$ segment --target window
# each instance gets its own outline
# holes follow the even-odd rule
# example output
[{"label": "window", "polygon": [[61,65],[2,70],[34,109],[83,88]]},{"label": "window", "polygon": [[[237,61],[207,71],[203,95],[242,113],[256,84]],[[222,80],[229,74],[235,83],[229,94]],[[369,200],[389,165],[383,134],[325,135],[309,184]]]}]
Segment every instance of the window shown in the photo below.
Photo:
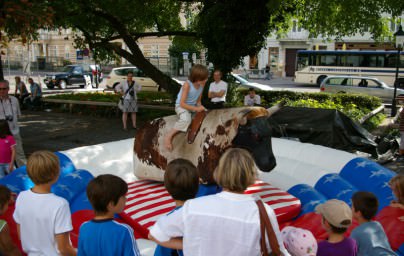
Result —
[{"label": "window", "polygon": [[334,55],[322,55],[324,56],[320,56],[320,65],[323,66],[335,66],[336,64],[336,56]]},{"label": "window", "polygon": [[151,48],[151,56],[154,57],[159,57],[159,45],[152,45]]},{"label": "window", "polygon": [[49,45],[48,47],[49,53],[48,51],[49,56],[54,57],[58,56],[57,55],[57,46],[55,45]]},{"label": "window", "polygon": [[395,32],[397,31],[397,25],[394,21],[390,21],[390,31]]},{"label": "window", "polygon": [[272,71],[277,70],[274,68],[276,68],[278,64],[279,54],[279,48],[275,47],[273,48],[269,48],[269,61],[271,68]]},{"label": "window", "polygon": [[70,57],[70,47],[69,46],[65,46],[64,53],[65,51],[65,59],[69,59]]},{"label": "window", "polygon": [[73,73],[78,74],[82,74],[83,72],[83,71],[82,67],[78,66],[76,67],[74,67]]}]

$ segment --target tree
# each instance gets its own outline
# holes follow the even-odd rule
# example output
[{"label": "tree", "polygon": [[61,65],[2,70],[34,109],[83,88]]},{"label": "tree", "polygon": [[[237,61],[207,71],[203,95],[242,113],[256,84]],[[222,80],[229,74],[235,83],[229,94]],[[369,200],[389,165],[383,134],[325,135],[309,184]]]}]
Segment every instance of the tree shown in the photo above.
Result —
[{"label": "tree", "polygon": [[[80,31],[83,36],[76,38],[76,43],[88,45],[91,49],[95,49],[98,56],[117,55],[124,58],[140,69],[166,90],[175,94],[179,89],[179,85],[169,77],[156,68],[146,59],[138,45],[137,40],[143,37],[155,36],[178,35],[197,36],[194,32],[186,31],[181,27],[179,15],[182,7],[182,3],[175,0],[150,0],[146,1],[140,0],[91,0],[87,1],[77,0],[69,1],[50,1],[51,5],[57,13],[55,21],[56,26],[72,27]],[[117,42],[118,39],[123,41],[128,49],[123,49]]]},{"label": "tree", "polygon": [[2,49],[7,47],[9,41],[13,39],[19,39],[23,44],[31,42],[37,38],[37,32],[39,28],[46,28],[52,24],[53,10],[47,5],[47,1],[33,0],[4,0],[0,2],[0,80],[4,79],[1,57],[4,53]]},{"label": "tree", "polygon": [[219,1],[205,1],[197,20],[197,31],[208,51],[208,60],[214,64],[215,68],[219,68],[225,73],[229,72],[233,68],[239,65],[242,57],[248,55],[255,54],[264,46],[266,37],[269,33],[269,26],[271,14],[267,6],[269,1],[263,0],[223,0]]}]

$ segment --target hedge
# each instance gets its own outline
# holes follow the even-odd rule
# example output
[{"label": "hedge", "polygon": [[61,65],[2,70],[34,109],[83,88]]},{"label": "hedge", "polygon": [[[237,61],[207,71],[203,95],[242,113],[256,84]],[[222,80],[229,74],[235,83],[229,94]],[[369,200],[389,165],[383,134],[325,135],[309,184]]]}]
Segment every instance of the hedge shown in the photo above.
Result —
[{"label": "hedge", "polygon": [[[271,106],[282,100],[289,102],[301,100],[314,100],[320,103],[333,102],[337,104],[346,105],[354,104],[360,109],[372,110],[382,105],[382,101],[378,98],[373,96],[362,95],[358,94],[341,94],[319,93],[307,93],[288,91],[256,91],[261,97],[263,103],[269,106]],[[235,97],[237,100],[236,105],[242,104],[244,96],[248,93],[248,89],[238,89]]]}]

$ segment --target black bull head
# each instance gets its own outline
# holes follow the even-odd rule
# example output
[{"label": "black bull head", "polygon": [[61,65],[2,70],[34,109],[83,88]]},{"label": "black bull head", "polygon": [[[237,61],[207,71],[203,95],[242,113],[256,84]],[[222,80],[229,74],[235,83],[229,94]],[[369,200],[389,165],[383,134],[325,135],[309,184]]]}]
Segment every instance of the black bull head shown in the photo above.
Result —
[{"label": "black bull head", "polygon": [[262,171],[266,172],[270,172],[276,165],[276,160],[272,150],[271,135],[271,128],[267,121],[267,117],[259,117],[259,118],[248,120],[247,125],[240,125],[236,136],[233,141],[233,147],[239,148],[243,148],[249,151],[252,155],[258,168]]}]

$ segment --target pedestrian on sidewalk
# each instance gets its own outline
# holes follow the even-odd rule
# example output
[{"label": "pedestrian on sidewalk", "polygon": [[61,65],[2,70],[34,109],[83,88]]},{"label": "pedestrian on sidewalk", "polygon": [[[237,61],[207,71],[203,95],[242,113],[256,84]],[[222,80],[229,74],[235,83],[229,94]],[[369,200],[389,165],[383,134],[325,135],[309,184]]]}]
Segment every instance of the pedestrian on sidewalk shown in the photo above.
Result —
[{"label": "pedestrian on sidewalk", "polygon": [[16,142],[16,160],[17,168],[26,164],[26,159],[25,154],[23,149],[22,140],[20,135],[20,131],[18,123],[18,118],[21,114],[19,103],[17,98],[9,95],[9,82],[6,80],[0,80],[0,119],[3,119],[7,121],[11,132]]},{"label": "pedestrian on sidewalk", "polygon": [[265,68],[265,71],[266,75],[265,80],[270,80],[271,78],[270,66],[268,63]]},{"label": "pedestrian on sidewalk", "polygon": [[127,75],[127,80],[126,80],[122,82],[117,86],[115,90],[120,93],[121,93],[123,101],[122,117],[123,127],[124,130],[127,130],[127,123],[128,113],[131,113],[132,125],[135,130],[137,128],[136,123],[136,114],[138,111],[137,98],[137,94],[141,89],[141,85],[137,83],[136,82],[133,78],[133,72],[128,72]]},{"label": "pedestrian on sidewalk", "polygon": [[30,85],[30,90],[31,92],[29,96],[25,98],[24,103],[28,109],[32,109],[39,106],[42,98],[42,90],[39,84],[34,82],[34,81],[31,77],[30,79],[29,77],[28,82]]},{"label": "pedestrian on sidewalk", "polygon": [[19,99],[20,104],[23,104],[25,98],[29,96],[29,93],[25,84],[22,80],[21,82],[21,78],[20,76],[16,76],[15,79],[15,89],[14,96]]}]

